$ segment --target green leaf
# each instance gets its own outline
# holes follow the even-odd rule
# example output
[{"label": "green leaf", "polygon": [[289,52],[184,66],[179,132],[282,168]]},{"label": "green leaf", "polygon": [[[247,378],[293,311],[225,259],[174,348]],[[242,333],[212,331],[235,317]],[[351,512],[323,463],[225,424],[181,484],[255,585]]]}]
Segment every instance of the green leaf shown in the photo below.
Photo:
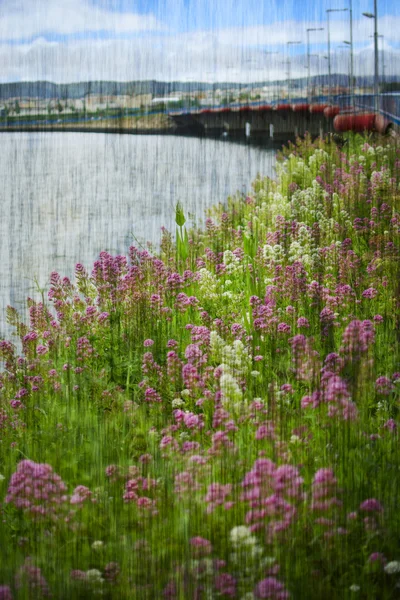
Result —
[{"label": "green leaf", "polygon": [[180,227],[181,227],[185,224],[186,220],[183,212],[183,208],[181,203],[177,201],[176,208],[176,213],[175,218],[176,224]]}]

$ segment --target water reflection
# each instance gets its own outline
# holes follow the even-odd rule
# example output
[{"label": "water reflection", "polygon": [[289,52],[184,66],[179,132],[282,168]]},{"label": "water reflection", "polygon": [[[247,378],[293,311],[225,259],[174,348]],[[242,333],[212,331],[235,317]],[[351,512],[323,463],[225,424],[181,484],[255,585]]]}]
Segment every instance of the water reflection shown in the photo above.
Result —
[{"label": "water reflection", "polygon": [[1,134],[2,160],[0,169],[2,218],[0,228],[0,290],[1,334],[9,333],[5,321],[5,308],[8,303],[21,310],[27,296],[37,297],[33,277],[44,287],[52,270],[57,270],[63,275],[72,276],[76,262],[82,262],[89,270],[101,250],[125,254],[135,235],[140,241],[158,242],[162,224],[174,232],[174,208],[177,201],[181,201],[186,213],[194,214],[197,222],[202,223],[206,207],[221,201],[236,191],[246,191],[258,172],[267,175],[273,175],[274,150],[218,140],[168,136],[140,136],[74,133],[30,133],[10,134]]}]

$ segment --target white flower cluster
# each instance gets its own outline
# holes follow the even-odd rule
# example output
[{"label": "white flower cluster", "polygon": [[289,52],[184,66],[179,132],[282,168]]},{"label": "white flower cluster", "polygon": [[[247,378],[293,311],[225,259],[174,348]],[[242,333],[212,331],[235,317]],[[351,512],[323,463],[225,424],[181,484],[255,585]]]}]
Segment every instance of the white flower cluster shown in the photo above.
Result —
[{"label": "white flower cluster", "polygon": [[91,569],[86,572],[86,576],[88,580],[92,583],[101,583],[104,581],[102,577],[102,573],[97,569]]},{"label": "white flower cluster", "polygon": [[388,574],[395,574],[400,572],[400,561],[391,561],[384,566],[384,571]]},{"label": "white flower cluster", "polygon": [[213,361],[218,362],[222,362],[222,353],[225,346],[225,341],[219,336],[217,332],[211,330],[210,337],[210,356]]},{"label": "white flower cluster", "polygon": [[232,529],[229,534],[230,540],[233,546],[237,547],[244,546],[253,546],[257,544],[257,538],[251,534],[250,530],[247,526],[241,525],[242,526],[237,526]]},{"label": "white flower cluster", "polygon": [[92,543],[91,547],[94,551],[98,551],[102,550],[104,546],[104,542],[100,540],[97,540]]},{"label": "white flower cluster", "polygon": [[211,301],[215,301],[219,299],[218,288],[218,283],[215,275],[205,268],[201,268],[199,271],[199,282],[200,294],[203,299]]},{"label": "white flower cluster", "polygon": [[231,405],[238,408],[243,398],[243,393],[237,381],[237,377],[246,375],[251,368],[252,362],[251,357],[243,343],[239,340],[235,340],[232,345],[226,344],[224,340],[213,330],[210,335],[210,357],[212,361],[217,362],[222,370],[222,374],[220,378],[220,384],[223,397],[223,403]]},{"label": "white flower cluster", "polygon": [[224,372],[220,378],[220,383],[221,391],[223,395],[222,404],[226,406],[229,405],[229,406],[233,405],[236,409],[239,407],[243,397],[243,394],[235,378],[232,374],[228,372]]},{"label": "white flower cluster", "polygon": [[266,260],[271,261],[278,264],[282,263],[285,257],[285,251],[283,247],[279,244],[272,245],[268,244],[265,244],[262,251],[263,252],[263,256]]},{"label": "white flower cluster", "polygon": [[[214,564],[212,558],[204,558],[200,561],[196,559],[191,561],[191,569],[197,579],[201,579],[205,577],[211,577],[214,573]],[[201,569],[198,568],[201,564]]]},{"label": "white flower cluster", "polygon": [[232,251],[228,250],[225,250],[223,254],[223,263],[226,267],[226,272],[231,274],[239,270],[240,270],[240,261],[238,257],[234,255]]},{"label": "white flower cluster", "polygon": [[323,196],[324,192],[317,182],[314,180],[308,188],[304,189],[300,189],[295,191],[292,197],[291,206],[294,218],[299,221],[304,222],[310,225],[316,221],[319,221],[318,216],[323,214],[321,210],[322,208]]},{"label": "white flower cluster", "polygon": [[235,374],[244,375],[248,370],[251,366],[251,358],[246,348],[243,343],[239,340],[234,340],[233,345],[225,345],[222,350],[222,363],[227,366],[230,370],[234,370]]},{"label": "white flower cluster", "polygon": [[86,579],[92,587],[92,593],[95,595],[103,595],[102,585],[104,581],[102,574],[98,569],[91,569],[86,572]]},{"label": "white flower cluster", "polygon": [[232,529],[230,533],[230,540],[235,550],[230,559],[234,562],[242,562],[243,558],[243,552],[245,552],[246,558],[250,557],[254,559],[259,559],[263,552],[263,549],[258,545],[258,541],[256,537],[252,535],[248,527],[244,526],[237,526]]},{"label": "white flower cluster", "polygon": [[172,401],[172,408],[178,408],[184,405],[185,403],[183,399],[179,398],[174,398]]}]

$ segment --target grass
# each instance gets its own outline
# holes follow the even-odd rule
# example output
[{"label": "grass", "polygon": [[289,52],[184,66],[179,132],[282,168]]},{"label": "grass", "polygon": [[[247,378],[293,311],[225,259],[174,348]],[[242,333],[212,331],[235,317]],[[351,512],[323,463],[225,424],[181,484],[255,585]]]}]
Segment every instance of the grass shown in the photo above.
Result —
[{"label": "grass", "polygon": [[75,283],[53,272],[47,300],[39,304],[29,300],[30,322],[24,325],[15,309],[8,308],[8,318],[23,346],[19,357],[12,342],[0,342],[4,369],[0,377],[0,540],[0,598],[169,598],[195,598],[394,599],[400,596],[399,444],[398,439],[400,371],[399,354],[400,151],[395,140],[373,140],[349,136],[342,150],[328,140],[299,140],[279,154],[276,180],[258,177],[247,196],[237,195],[210,211],[204,230],[185,231],[184,207],[177,206],[177,245],[164,229],[159,256],[131,246],[127,258],[101,253],[91,272],[77,264]]}]

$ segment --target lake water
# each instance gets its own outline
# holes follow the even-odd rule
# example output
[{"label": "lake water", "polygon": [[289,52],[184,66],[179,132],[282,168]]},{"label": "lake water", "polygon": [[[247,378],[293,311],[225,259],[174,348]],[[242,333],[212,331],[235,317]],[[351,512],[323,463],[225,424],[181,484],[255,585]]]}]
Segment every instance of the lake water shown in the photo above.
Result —
[{"label": "lake water", "polygon": [[25,313],[26,296],[40,298],[35,289],[34,278],[46,290],[51,271],[71,277],[76,263],[81,262],[90,270],[100,251],[106,250],[113,254],[126,254],[130,245],[135,244],[133,235],[142,242],[159,242],[161,225],[174,232],[175,202],[181,201],[186,215],[191,212],[199,224],[203,222],[206,208],[226,199],[227,195],[248,190],[257,173],[272,176],[275,159],[275,150],[217,140],[170,136],[147,136],[74,133],[1,133],[0,138],[1,148],[0,173],[1,224],[0,229],[0,336],[10,335],[5,320],[5,307],[10,304]]}]

